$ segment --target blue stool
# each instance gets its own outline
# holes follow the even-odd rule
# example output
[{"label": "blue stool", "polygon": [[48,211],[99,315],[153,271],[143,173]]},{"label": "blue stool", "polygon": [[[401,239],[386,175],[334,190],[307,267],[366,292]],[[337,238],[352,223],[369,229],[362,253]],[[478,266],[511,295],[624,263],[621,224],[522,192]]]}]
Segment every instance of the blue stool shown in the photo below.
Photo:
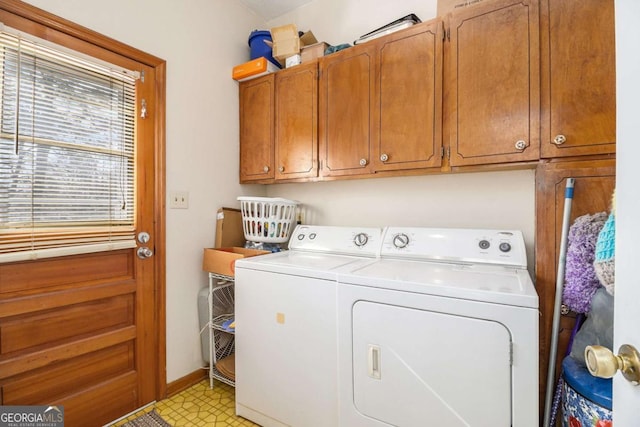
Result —
[{"label": "blue stool", "polygon": [[562,427],[588,426],[605,427],[611,426],[612,414],[612,380],[599,378],[590,375],[586,367],[582,366],[569,356],[564,359],[562,364],[564,381],[562,399]]}]

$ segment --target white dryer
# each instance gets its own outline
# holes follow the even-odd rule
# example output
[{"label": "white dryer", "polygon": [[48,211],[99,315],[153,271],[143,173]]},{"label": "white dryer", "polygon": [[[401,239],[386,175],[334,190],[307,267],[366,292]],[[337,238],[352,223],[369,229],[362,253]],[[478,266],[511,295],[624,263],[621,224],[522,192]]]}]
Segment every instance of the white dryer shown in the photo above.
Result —
[{"label": "white dryer", "polygon": [[292,233],[288,251],[240,260],[235,263],[235,311],[236,333],[235,352],[236,374],[236,413],[263,426],[276,426],[325,427],[338,425],[337,330],[337,274],[374,261],[380,249],[382,230],[377,228],[298,226]]},{"label": "white dryer", "polygon": [[378,261],[339,275],[338,298],[340,425],[345,427],[368,426],[417,426],[434,425],[450,427],[463,426],[538,427],[538,297],[527,269],[524,239],[519,231],[401,228],[390,227],[385,230],[380,257]]}]

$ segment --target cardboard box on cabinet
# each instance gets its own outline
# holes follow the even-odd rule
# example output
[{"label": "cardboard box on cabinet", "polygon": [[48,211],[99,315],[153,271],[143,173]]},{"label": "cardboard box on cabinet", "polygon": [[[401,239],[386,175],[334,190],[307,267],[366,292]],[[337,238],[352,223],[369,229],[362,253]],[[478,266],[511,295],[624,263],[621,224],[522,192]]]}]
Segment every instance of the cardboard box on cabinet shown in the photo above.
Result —
[{"label": "cardboard box on cabinet", "polygon": [[[311,31],[308,31],[300,36],[295,24],[288,24],[283,26],[271,28],[270,31],[272,39],[272,56],[284,67],[287,63],[287,58],[293,57],[300,54],[303,47],[317,43],[317,40]],[[289,61],[294,65],[298,65],[293,63],[297,61]]]},{"label": "cardboard box on cabinet", "polygon": [[329,45],[325,42],[318,42],[320,43],[315,43],[308,46],[304,46],[301,51],[301,62],[306,63],[323,56],[325,51]]},{"label": "cardboard box on cabinet", "polygon": [[205,248],[203,255],[203,270],[205,271],[227,276],[234,277],[235,271],[235,262],[239,259],[270,253],[269,251],[250,249],[239,247],[223,247],[219,248]]}]

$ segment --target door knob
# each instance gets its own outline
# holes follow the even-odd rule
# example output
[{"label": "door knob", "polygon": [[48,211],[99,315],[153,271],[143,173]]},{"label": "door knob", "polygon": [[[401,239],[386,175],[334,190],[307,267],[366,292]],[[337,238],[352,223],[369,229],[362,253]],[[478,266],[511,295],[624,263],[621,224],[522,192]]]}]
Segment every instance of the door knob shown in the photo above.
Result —
[{"label": "door knob", "polygon": [[365,167],[368,163],[367,159],[363,158],[361,160],[360,158],[359,164],[360,166]]},{"label": "door knob", "polygon": [[149,258],[152,256],[153,256],[153,251],[147,247],[139,247],[137,251],[137,255],[140,259],[144,259]]},{"label": "door knob", "polygon": [[620,348],[617,355],[607,348],[600,346],[587,346],[585,349],[585,359],[589,372],[594,376],[604,378],[612,378],[619,369],[625,378],[634,385],[640,385],[640,355],[636,349],[631,345],[623,344]]}]

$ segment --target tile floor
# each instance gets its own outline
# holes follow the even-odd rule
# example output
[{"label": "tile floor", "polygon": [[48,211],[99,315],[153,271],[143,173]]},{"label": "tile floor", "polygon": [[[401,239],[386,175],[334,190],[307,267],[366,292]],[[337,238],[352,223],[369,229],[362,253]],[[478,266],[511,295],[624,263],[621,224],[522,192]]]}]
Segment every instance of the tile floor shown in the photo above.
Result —
[{"label": "tile floor", "polygon": [[161,415],[163,419],[173,426],[198,427],[223,427],[240,426],[249,427],[257,425],[246,419],[235,416],[235,388],[215,380],[213,390],[209,386],[209,380],[207,379],[169,398],[149,406],[125,419],[113,424],[113,427],[120,426],[142,414],[155,409],[157,413]]}]

